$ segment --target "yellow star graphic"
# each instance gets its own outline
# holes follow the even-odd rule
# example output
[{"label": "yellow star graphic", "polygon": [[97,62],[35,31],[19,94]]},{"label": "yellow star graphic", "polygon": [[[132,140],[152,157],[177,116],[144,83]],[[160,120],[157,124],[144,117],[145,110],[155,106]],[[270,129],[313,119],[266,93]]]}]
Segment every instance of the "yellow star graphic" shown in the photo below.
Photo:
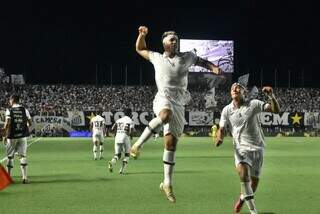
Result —
[{"label": "yellow star graphic", "polygon": [[296,123],[300,125],[300,121],[302,117],[300,116],[296,113],[295,112],[295,116],[291,117],[293,121],[292,123],[295,124]]},{"label": "yellow star graphic", "polygon": [[91,113],[92,114],[86,117],[91,121],[92,118],[96,116],[95,115],[92,111]]}]

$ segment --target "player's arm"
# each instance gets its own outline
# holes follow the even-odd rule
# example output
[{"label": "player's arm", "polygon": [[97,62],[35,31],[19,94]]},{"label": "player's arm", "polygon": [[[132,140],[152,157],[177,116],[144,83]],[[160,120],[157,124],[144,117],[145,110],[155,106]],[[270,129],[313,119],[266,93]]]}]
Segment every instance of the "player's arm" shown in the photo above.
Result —
[{"label": "player's arm", "polygon": [[105,124],[103,124],[103,128],[104,136],[107,137],[108,135],[108,130]]},{"label": "player's arm", "polygon": [[32,125],[32,119],[30,114],[28,110],[26,109],[25,109],[27,120],[27,126],[30,128]]},{"label": "player's arm", "polygon": [[140,26],[138,30],[139,32],[139,34],[137,38],[135,46],[136,48],[136,52],[140,55],[147,60],[149,60],[149,51],[146,44],[145,38],[148,33],[148,28],[145,26]]},{"label": "player's arm", "polygon": [[273,92],[273,91],[272,87],[268,86],[264,86],[266,87],[263,87],[262,92],[266,94],[268,96],[270,103],[269,105],[268,103],[264,110],[268,112],[271,112],[277,114],[280,112],[280,106]]},{"label": "player's arm", "polygon": [[32,125],[32,120],[28,118],[27,121],[28,128],[29,127],[33,126]]},{"label": "player's arm", "polygon": [[114,123],[111,129],[111,131],[115,133],[117,128],[117,123]]},{"label": "player's arm", "polygon": [[217,131],[216,135],[215,144],[217,147],[221,145],[223,142],[223,141],[225,134],[225,129],[224,127],[220,127]]},{"label": "player's arm", "polygon": [[199,56],[195,64],[195,65],[205,68],[209,70],[213,73],[218,75],[221,74],[222,74],[222,72],[220,68],[211,62],[200,57]]},{"label": "player's arm", "polygon": [[216,135],[215,144],[217,147],[221,145],[223,142],[223,141],[225,134],[226,131],[225,128],[229,122],[227,110],[226,106],[222,111],[219,124],[219,129],[217,131]]},{"label": "player's arm", "polygon": [[3,130],[3,143],[6,144],[7,142],[7,137],[9,133],[9,129],[11,124],[11,118],[6,118],[5,124]]},{"label": "player's arm", "polygon": [[129,131],[129,135],[131,140],[133,139],[133,127],[130,127]]},{"label": "player's arm", "polygon": [[89,128],[92,133],[93,130],[93,123],[94,122],[90,121]]}]

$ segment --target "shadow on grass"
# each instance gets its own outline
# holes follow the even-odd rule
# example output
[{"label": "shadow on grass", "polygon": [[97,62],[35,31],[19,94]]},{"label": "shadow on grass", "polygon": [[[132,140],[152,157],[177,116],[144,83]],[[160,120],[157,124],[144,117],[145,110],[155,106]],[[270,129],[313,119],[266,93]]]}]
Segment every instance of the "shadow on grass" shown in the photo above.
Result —
[{"label": "shadow on grass", "polygon": [[209,156],[197,156],[192,155],[188,156],[178,156],[177,159],[231,159],[234,157],[232,156],[213,156],[215,155]]},{"label": "shadow on grass", "polygon": [[[271,212],[259,212],[259,214],[275,214],[277,213]],[[242,214],[251,214],[249,212],[245,212]]]},{"label": "shadow on grass", "polygon": [[147,174],[163,174],[163,171],[140,171],[138,172],[126,172],[125,175],[132,175]]},{"label": "shadow on grass", "polygon": [[75,175],[73,174],[60,174],[56,175],[42,175],[30,176],[29,179],[29,183],[27,184],[22,184],[22,182],[18,179],[20,178],[14,179],[14,186],[15,184],[22,185],[27,185],[31,184],[34,185],[38,184],[57,183],[87,183],[94,182],[107,181],[114,180],[113,178],[101,177],[84,178],[80,177],[75,177]]},{"label": "shadow on grass", "polygon": [[[131,175],[146,174],[163,174],[163,171],[141,171],[139,172],[127,172],[126,175]],[[195,174],[205,172],[205,171],[188,170],[177,170],[179,171],[175,171],[174,174]]]}]

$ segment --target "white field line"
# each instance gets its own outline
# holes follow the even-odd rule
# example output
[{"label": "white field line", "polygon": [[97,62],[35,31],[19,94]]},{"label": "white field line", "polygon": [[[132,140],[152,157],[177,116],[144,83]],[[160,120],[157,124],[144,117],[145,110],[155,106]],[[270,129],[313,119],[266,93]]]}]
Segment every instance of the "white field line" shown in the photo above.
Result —
[{"label": "white field line", "polygon": [[[38,138],[34,140],[27,145],[27,147],[29,147],[33,144],[39,141],[40,140],[42,139],[40,138],[42,137]],[[7,160],[7,157],[4,157],[4,158],[0,160],[0,163],[2,163]]]}]

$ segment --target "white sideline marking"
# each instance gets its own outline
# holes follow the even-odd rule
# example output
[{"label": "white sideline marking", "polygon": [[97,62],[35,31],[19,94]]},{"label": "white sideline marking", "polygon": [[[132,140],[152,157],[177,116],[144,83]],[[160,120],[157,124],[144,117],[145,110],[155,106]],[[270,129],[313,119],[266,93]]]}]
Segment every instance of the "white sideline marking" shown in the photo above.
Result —
[{"label": "white sideline marking", "polygon": [[[42,139],[40,138],[42,137],[38,138],[27,145],[27,147],[29,147],[33,144],[39,141],[40,140]],[[1,158],[0,163],[1,163],[7,160],[7,157],[6,157],[2,159]]]}]

